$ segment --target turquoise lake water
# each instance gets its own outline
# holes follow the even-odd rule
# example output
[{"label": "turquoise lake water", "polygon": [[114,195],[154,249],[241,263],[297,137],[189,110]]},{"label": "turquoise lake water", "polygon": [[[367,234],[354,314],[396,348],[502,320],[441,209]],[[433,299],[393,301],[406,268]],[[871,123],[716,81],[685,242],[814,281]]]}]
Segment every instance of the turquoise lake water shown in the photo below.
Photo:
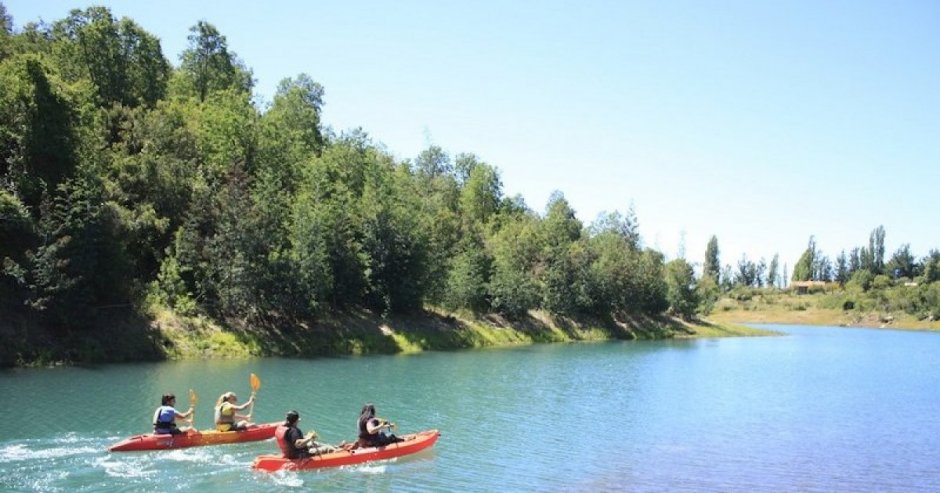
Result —
[{"label": "turquoise lake water", "polygon": [[[539,345],[505,349],[305,360],[281,359],[160,363],[0,372],[0,491],[405,491],[939,491],[940,483],[940,333],[792,326],[762,326],[787,333],[777,337]],[[176,392],[181,409],[187,407],[189,387],[199,392],[196,427],[209,428],[215,398],[232,389],[244,400],[250,393],[248,375],[254,371],[263,381],[254,415],[259,422],[279,421],[288,409],[300,410],[304,432],[315,428],[325,442],[354,438],[356,418],[363,402],[375,402],[380,414],[397,422],[401,433],[437,428],[443,433],[435,448],[408,458],[331,470],[270,474],[251,471],[253,457],[277,450],[273,441],[153,452],[109,453],[106,447],[127,436],[148,431],[151,415],[164,391]]]}]

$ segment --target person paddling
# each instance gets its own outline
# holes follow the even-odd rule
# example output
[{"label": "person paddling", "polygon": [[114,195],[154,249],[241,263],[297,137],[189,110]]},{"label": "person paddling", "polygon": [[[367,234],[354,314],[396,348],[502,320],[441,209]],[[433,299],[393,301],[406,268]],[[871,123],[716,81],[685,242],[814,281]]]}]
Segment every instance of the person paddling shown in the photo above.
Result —
[{"label": "person paddling", "polygon": [[236,411],[241,411],[250,406],[254,401],[254,395],[250,396],[249,400],[241,405],[237,405],[237,395],[233,392],[229,391],[221,395],[217,401],[215,408],[215,417],[216,429],[221,432],[232,431],[244,431],[253,423],[249,422],[250,416],[238,415]]},{"label": "person paddling", "polygon": [[311,457],[315,454],[333,452],[338,448],[325,444],[321,444],[315,441],[318,436],[316,432],[312,430],[309,434],[304,435],[297,425],[300,418],[299,414],[295,409],[287,412],[285,422],[277,427],[275,433],[275,437],[278,445],[282,452],[284,458],[291,459],[299,459]]},{"label": "person paddling", "polygon": [[153,419],[154,431],[155,434],[182,434],[185,430],[178,428],[176,423],[176,419],[189,419],[193,414],[194,410],[191,406],[188,411],[184,413],[178,412],[175,408],[176,396],[170,392],[162,396],[161,401],[161,406],[155,411]]},{"label": "person paddling", "polygon": [[370,403],[363,406],[358,422],[358,428],[359,432],[357,445],[360,447],[377,447],[403,441],[405,441],[393,434],[387,435],[381,430],[394,428],[395,424],[379,418],[375,416],[376,410],[374,405]]}]

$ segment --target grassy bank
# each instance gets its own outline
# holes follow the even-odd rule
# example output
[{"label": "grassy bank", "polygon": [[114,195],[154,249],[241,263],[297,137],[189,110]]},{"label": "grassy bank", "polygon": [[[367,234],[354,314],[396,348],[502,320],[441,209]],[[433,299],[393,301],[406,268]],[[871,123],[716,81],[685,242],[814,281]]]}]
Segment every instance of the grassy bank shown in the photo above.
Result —
[{"label": "grassy bank", "polygon": [[915,316],[900,310],[880,310],[869,307],[857,307],[856,303],[850,307],[844,301],[847,296],[844,292],[822,292],[802,295],[779,291],[754,292],[748,296],[726,297],[720,300],[708,319],[719,324],[750,323],[767,323],[886,328],[898,328],[918,330],[940,330],[940,321]]},{"label": "grassy bank", "polygon": [[574,320],[549,316],[540,312],[532,312],[524,319],[511,321],[496,315],[478,316],[427,311],[417,315],[382,318],[367,312],[348,313],[321,321],[314,325],[280,325],[276,327],[244,328],[236,321],[225,327],[197,318],[183,318],[164,312],[156,322],[164,338],[167,356],[171,358],[276,356],[299,357],[345,355],[411,353],[429,350],[446,350],[548,343],[588,341],[768,335],[772,333],[734,324],[703,323],[691,324],[669,317],[653,317],[639,316],[623,321]]},{"label": "grassy bank", "polygon": [[480,316],[468,313],[456,314],[430,310],[414,315],[384,318],[365,311],[349,312],[321,320],[314,324],[275,322],[251,325],[238,320],[219,322],[199,316],[185,317],[157,307],[144,315],[128,311],[107,313],[100,321],[100,328],[93,337],[62,334],[48,328],[41,329],[30,325],[27,319],[19,319],[0,328],[5,340],[12,341],[0,349],[0,365],[5,366],[45,366],[67,363],[101,363],[203,358],[246,358],[270,356],[301,357],[344,355],[412,353],[428,350],[447,350],[565,342],[768,335],[772,333],[729,323],[689,323],[667,316],[636,316],[622,321],[596,320],[578,320],[550,316],[542,312],[532,312],[522,320],[509,320],[494,314]]}]

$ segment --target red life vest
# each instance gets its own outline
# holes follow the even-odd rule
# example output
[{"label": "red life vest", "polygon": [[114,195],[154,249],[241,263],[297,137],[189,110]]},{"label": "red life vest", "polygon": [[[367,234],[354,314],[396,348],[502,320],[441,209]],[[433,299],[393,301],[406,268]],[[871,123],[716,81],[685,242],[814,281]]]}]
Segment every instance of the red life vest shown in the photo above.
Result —
[{"label": "red life vest", "polygon": [[289,444],[286,438],[286,434],[291,428],[283,423],[276,428],[275,435],[276,440],[278,445],[282,452],[284,458],[290,458],[292,454],[294,447],[290,446],[293,444]]}]

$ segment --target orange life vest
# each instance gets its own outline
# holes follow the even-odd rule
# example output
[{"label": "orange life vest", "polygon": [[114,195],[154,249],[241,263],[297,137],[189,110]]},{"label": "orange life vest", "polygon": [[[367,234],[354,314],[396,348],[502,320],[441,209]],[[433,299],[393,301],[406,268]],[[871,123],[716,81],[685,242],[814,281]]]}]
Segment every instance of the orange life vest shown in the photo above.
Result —
[{"label": "orange life vest", "polygon": [[284,458],[290,458],[295,448],[291,446],[294,444],[289,444],[286,435],[291,428],[285,424],[281,424],[276,428],[275,437],[278,445],[282,452]]}]

